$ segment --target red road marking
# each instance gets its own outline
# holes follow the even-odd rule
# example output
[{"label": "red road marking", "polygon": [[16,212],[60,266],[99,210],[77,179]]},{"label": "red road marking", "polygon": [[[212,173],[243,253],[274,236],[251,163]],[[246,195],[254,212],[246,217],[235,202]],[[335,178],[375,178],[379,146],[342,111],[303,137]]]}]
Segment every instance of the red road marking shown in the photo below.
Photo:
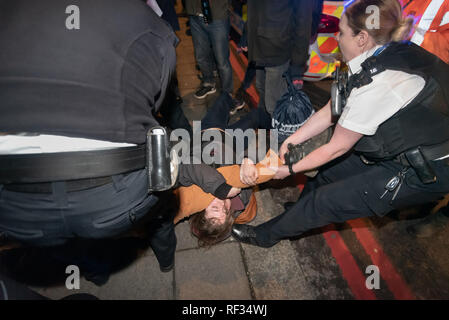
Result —
[{"label": "red road marking", "polygon": [[365,284],[366,278],[359,268],[355,260],[343,240],[338,231],[334,230],[332,225],[322,228],[324,232],[322,234],[327,244],[330,248],[333,256],[338,264],[347,283],[355,298],[362,300],[375,300],[377,299],[373,291],[368,289]]},{"label": "red road marking", "polygon": [[[231,65],[240,81],[241,82],[243,82],[245,74],[245,71],[237,60],[233,51],[231,49],[230,59]],[[252,85],[246,90],[250,97],[255,107],[257,107],[259,100],[259,96],[253,85]],[[249,65],[248,64],[248,61],[246,57],[241,53],[240,52],[239,56],[242,60],[245,66]],[[237,47],[234,41],[230,41],[231,46],[237,51]]]},{"label": "red road marking", "polygon": [[363,219],[349,220],[347,222],[351,227],[357,238],[371,259],[374,265],[379,267],[380,276],[385,280],[389,289],[393,294],[395,298],[403,300],[405,299],[409,300],[416,299],[407,284],[396,270],[388,257],[384,252],[380,244],[376,240]]}]

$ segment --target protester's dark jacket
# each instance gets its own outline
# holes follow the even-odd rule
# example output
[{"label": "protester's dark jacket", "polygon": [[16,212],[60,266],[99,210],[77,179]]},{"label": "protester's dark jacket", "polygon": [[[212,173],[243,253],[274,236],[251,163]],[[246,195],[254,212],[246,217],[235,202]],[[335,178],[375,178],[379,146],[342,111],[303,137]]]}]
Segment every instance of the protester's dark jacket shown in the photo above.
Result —
[{"label": "protester's dark jacket", "polygon": [[257,65],[264,66],[278,66],[284,64],[290,59],[294,74],[303,73],[302,69],[308,55],[308,51],[312,20],[312,9],[314,0],[248,0],[248,48],[249,60],[256,61]]},{"label": "protester's dark jacket", "polygon": [[[156,124],[152,114],[158,109],[176,61],[175,48],[177,38],[166,22],[161,19],[142,1],[119,0],[42,0],[38,1],[18,0],[0,0],[0,133],[32,132],[99,139],[117,142],[144,143],[148,128]],[[71,22],[71,12],[66,14],[66,9],[75,4],[80,10],[80,29],[68,29],[65,22]]]},{"label": "protester's dark jacket", "polygon": [[[418,146],[427,147],[436,147],[449,139],[449,66],[437,57],[411,42],[402,42],[398,43],[392,43],[377,57],[370,58],[361,65],[368,72],[378,73],[383,69],[395,70],[418,75],[424,78],[425,85],[421,92],[404,108],[399,111],[389,119],[380,125],[375,134],[370,136],[365,136],[355,145],[355,150],[374,160],[381,160],[394,158],[403,152]],[[349,79],[351,84],[352,79],[355,75]]]},{"label": "protester's dark jacket", "polygon": [[[210,5],[212,14],[212,20],[224,20],[229,18],[229,4],[228,0],[209,0]],[[186,0],[186,10],[187,14],[192,15],[202,14],[201,0]]]}]

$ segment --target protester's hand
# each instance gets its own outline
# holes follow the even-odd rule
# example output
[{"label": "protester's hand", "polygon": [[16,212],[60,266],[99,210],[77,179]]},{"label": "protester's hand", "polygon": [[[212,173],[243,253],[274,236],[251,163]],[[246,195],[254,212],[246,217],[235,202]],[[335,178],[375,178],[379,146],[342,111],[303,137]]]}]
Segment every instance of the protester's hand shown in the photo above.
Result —
[{"label": "protester's hand", "polygon": [[289,166],[284,165],[279,167],[271,169],[276,170],[276,172],[272,179],[281,180],[289,176],[290,174],[288,167]]},{"label": "protester's hand", "polygon": [[240,168],[240,178],[241,182],[245,184],[250,186],[255,185],[258,177],[259,176],[258,171],[253,161],[247,158],[244,158],[242,164]]},{"label": "protester's hand", "polygon": [[241,191],[241,189],[240,188],[232,187],[227,196],[227,198],[233,198],[238,195]]}]

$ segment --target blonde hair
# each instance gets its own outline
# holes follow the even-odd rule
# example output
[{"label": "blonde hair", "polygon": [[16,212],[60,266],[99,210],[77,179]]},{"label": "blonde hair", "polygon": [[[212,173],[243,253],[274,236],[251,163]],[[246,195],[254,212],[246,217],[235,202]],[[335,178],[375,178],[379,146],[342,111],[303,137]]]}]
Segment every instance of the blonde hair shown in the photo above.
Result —
[{"label": "blonde hair", "polygon": [[[398,0],[355,0],[346,7],[345,14],[348,20],[348,24],[355,35],[364,30],[372,37],[377,44],[382,45],[392,41],[400,41],[405,40],[410,33],[413,26],[414,21],[413,17],[409,17],[403,18],[401,5]],[[366,9],[370,6],[376,6],[379,10],[379,20],[380,24],[379,28],[368,28],[366,23],[372,13]]]}]

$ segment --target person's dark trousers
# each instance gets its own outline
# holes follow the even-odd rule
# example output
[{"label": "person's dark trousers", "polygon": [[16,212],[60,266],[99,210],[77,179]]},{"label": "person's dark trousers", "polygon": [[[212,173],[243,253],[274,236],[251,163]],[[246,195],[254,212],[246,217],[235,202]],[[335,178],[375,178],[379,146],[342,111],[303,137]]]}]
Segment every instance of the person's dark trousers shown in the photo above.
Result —
[{"label": "person's dark trousers", "polygon": [[[157,216],[153,220],[150,226],[149,233],[152,235],[149,240],[150,245],[154,252],[159,263],[162,268],[167,267],[173,264],[176,249],[177,239],[174,230],[174,226],[173,221],[175,212],[173,208],[166,208]],[[169,203],[174,204],[174,200]]]},{"label": "person's dark trousers", "polygon": [[289,69],[289,61],[281,65],[272,67],[258,68],[256,71],[256,87],[259,93],[259,103],[258,108],[262,108],[266,110],[272,116],[275,109],[276,104],[279,99],[287,90],[287,81],[283,78],[283,74]]},{"label": "person's dark trousers", "polygon": [[246,115],[236,122],[231,125],[228,124],[230,117],[229,112],[232,106],[232,99],[227,93],[221,93],[208,111],[206,115],[201,121],[201,129],[203,130],[211,128],[219,128],[223,130],[228,129],[241,129],[244,131],[248,129],[256,129],[258,128],[271,129],[271,118],[267,112],[263,109],[257,108],[252,110]]},{"label": "person's dark trousers", "polygon": [[241,85],[241,88],[244,90],[248,89],[256,76],[256,64],[254,61],[250,61],[248,64],[245,74],[244,79]]},{"label": "person's dark trousers", "polygon": [[[52,193],[32,193],[9,191],[7,186],[0,185],[0,233],[4,233],[9,237],[30,246],[56,246],[65,244],[67,240],[75,238],[94,239],[102,239],[117,236],[128,230],[138,221],[145,216],[156,203],[158,199],[155,195],[147,193],[148,187],[148,178],[145,170],[139,170],[130,173],[112,176],[112,182],[101,186],[85,190],[70,192],[66,191],[65,182],[58,182],[52,183]],[[155,236],[159,238],[166,236],[166,242],[173,246],[174,225],[164,224]],[[166,251],[156,254],[164,261],[173,258],[171,251]]]},{"label": "person's dark trousers", "polygon": [[311,42],[315,41],[317,37],[318,29],[321,17],[321,15],[323,7],[323,0],[313,0],[314,4],[312,15],[311,35]]},{"label": "person's dark trousers", "polygon": [[202,75],[202,81],[204,86],[215,86],[214,73],[214,64],[213,57],[215,57],[216,66],[218,70],[221,82],[222,91],[232,94],[233,90],[233,85],[232,70],[229,58],[230,54],[229,43],[229,38],[230,24],[229,19],[223,20],[216,20],[206,25],[201,17],[190,15],[190,20],[192,36],[196,60],[200,68]]},{"label": "person's dark trousers", "polygon": [[449,190],[449,167],[442,162],[432,163],[439,178],[437,182],[430,186],[422,184],[417,177],[415,172],[411,169],[406,173],[406,180],[403,184],[394,201],[392,201],[393,192],[388,193],[381,200],[380,197],[385,190],[386,183],[402,169],[401,165],[391,161],[375,165],[365,165],[358,156],[351,154],[335,161],[322,168],[317,176],[307,182],[305,188],[296,204],[280,215],[256,227],[257,240],[260,245],[268,247],[273,245],[282,239],[297,236],[307,231],[333,223],[341,223],[351,219],[376,215],[382,216],[393,210],[409,206],[431,202],[443,197]]}]

